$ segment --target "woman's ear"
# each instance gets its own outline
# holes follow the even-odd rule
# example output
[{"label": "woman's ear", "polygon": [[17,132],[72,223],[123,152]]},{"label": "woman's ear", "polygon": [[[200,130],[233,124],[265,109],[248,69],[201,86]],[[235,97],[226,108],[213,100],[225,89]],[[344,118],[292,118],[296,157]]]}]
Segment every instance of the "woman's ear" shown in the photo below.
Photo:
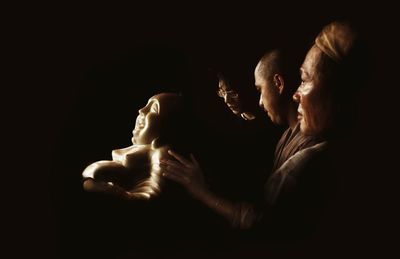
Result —
[{"label": "woman's ear", "polygon": [[285,85],[284,78],[279,74],[275,74],[273,78],[273,80],[275,87],[277,87],[279,94],[282,94],[285,86],[284,83]]}]

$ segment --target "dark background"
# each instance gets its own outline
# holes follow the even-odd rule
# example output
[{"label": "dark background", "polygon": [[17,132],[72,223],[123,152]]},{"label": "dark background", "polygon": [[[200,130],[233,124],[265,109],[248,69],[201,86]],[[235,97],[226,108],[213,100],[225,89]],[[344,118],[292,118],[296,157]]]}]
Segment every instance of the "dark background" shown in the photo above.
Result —
[{"label": "dark background", "polygon": [[[225,113],[224,107],[210,91],[197,92],[202,83],[213,89],[205,78],[207,67],[228,69],[238,84],[253,84],[252,71],[260,55],[269,48],[292,42],[299,52],[305,52],[320,29],[329,22],[338,18],[346,18],[358,24],[366,36],[372,52],[374,68],[369,86],[363,93],[357,127],[358,133],[344,152],[344,160],[341,165],[347,175],[341,205],[333,214],[330,224],[317,239],[290,247],[268,251],[262,243],[228,244],[224,242],[219,246],[215,239],[212,246],[198,252],[200,259],[209,255],[223,258],[302,255],[334,258],[345,255],[374,255],[383,257],[394,252],[397,219],[394,212],[398,204],[395,177],[399,171],[393,164],[395,154],[390,147],[396,143],[397,128],[395,121],[397,85],[393,79],[397,65],[395,42],[398,24],[393,9],[382,2],[372,3],[323,2],[312,4],[245,3],[190,3],[182,5],[150,3],[128,6],[39,4],[14,8],[16,12],[7,19],[6,38],[11,40],[8,49],[7,68],[11,68],[11,87],[5,87],[5,93],[16,97],[4,100],[5,136],[7,146],[6,175],[12,178],[4,182],[8,193],[5,197],[10,208],[3,212],[6,216],[6,245],[17,258],[39,256],[43,258],[108,256],[112,249],[122,249],[122,254],[144,257],[147,251],[130,251],[129,240],[120,237],[121,233],[129,235],[137,228],[142,235],[145,228],[137,222],[129,224],[133,212],[126,209],[127,204],[104,197],[86,195],[79,188],[80,170],[88,163],[104,158],[112,149],[128,145],[134,118],[138,109],[159,89],[184,88],[197,94],[195,102],[202,115],[217,110],[217,116]],[[226,237],[224,228],[213,233],[212,227],[219,221],[206,213],[185,220],[176,232],[198,242],[217,237]],[[189,242],[169,250],[162,245],[164,240],[172,239],[166,226],[163,233],[145,236],[172,256],[176,253],[186,255],[191,252]],[[216,117],[204,117],[208,129],[214,129],[222,135],[226,128]],[[199,224],[204,217],[208,218],[190,234],[185,227]],[[181,203],[192,207],[193,211],[202,210],[182,197]],[[138,217],[155,219],[154,214],[142,212]],[[115,215],[127,212],[122,218]],[[104,254],[95,248],[104,248]],[[182,242],[182,237],[175,240]]]}]

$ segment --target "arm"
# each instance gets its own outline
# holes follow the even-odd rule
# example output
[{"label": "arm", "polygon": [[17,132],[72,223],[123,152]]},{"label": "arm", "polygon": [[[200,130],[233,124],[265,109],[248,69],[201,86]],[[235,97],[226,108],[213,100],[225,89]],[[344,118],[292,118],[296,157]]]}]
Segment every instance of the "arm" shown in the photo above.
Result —
[{"label": "arm", "polygon": [[242,229],[248,228],[254,223],[256,216],[252,206],[250,204],[242,203],[235,203],[218,196],[207,189],[204,179],[203,173],[197,161],[191,153],[190,160],[189,160],[170,150],[167,152],[178,161],[168,160],[161,160],[162,175],[167,178],[180,184],[195,198],[225,218],[235,227],[244,228]]}]

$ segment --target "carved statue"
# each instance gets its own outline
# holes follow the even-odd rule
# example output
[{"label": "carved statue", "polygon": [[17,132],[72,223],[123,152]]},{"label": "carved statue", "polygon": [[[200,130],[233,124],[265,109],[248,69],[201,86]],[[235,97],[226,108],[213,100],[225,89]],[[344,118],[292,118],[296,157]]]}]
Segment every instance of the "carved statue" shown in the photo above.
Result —
[{"label": "carved statue", "polygon": [[157,195],[161,192],[164,181],[160,174],[160,159],[173,157],[168,155],[169,145],[177,139],[177,135],[182,127],[177,124],[182,123],[183,99],[175,93],[161,93],[150,98],[146,106],[139,110],[134,130],[133,129],[132,145],[126,148],[118,149],[112,151],[112,161],[105,160],[96,162],[89,165],[82,173],[84,180],[83,186],[86,191],[110,193],[126,199],[149,199]]}]

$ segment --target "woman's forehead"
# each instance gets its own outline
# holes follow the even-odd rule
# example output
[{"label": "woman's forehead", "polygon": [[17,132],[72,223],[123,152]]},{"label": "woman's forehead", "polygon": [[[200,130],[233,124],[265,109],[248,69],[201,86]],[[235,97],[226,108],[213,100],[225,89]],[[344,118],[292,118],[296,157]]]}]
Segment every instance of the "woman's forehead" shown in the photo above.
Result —
[{"label": "woman's forehead", "polygon": [[311,76],[312,76],[315,71],[316,70],[322,55],[322,53],[320,49],[314,45],[307,54],[305,59],[302,65],[301,70],[302,72]]}]

